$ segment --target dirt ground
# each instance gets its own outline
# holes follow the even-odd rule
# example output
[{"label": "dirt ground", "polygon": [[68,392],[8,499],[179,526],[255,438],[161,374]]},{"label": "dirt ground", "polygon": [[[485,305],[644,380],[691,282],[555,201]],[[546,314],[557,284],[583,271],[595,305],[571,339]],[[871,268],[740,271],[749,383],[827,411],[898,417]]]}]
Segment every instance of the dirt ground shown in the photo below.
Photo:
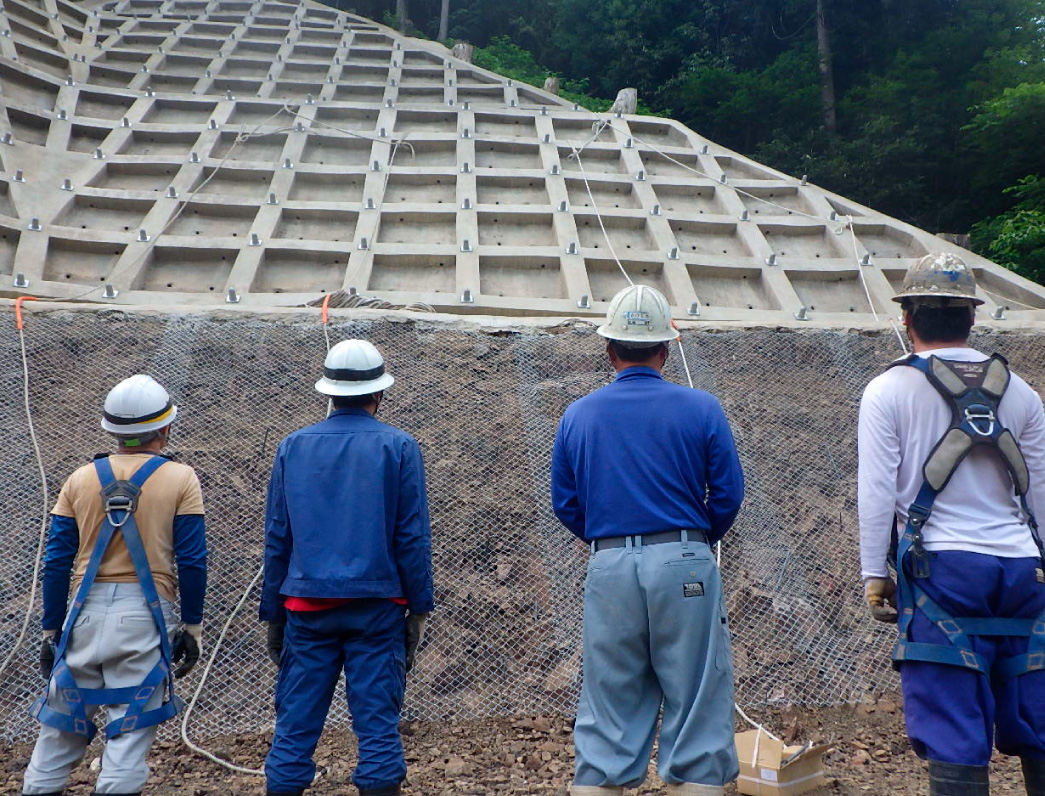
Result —
[{"label": "dirt ground", "polygon": [[[570,721],[556,715],[463,722],[454,724],[415,722],[403,726],[409,772],[406,796],[474,796],[520,794],[565,796],[574,764]],[[836,747],[825,758],[826,787],[814,792],[823,796],[863,796],[867,794],[927,794],[924,764],[913,754],[904,732],[902,712],[897,695],[887,694],[868,704],[816,710],[788,708],[759,716],[771,729],[796,742],[823,741]],[[152,775],[144,793],[148,796],[243,796],[265,792],[260,777],[232,773],[191,753],[175,740],[160,740],[151,754]],[[315,755],[321,775],[309,793],[318,796],[354,796],[350,778],[355,759],[354,741],[349,731],[328,731]],[[214,739],[201,744],[210,751],[245,767],[259,767],[268,745],[268,735],[241,735]],[[0,746],[0,796],[16,796],[31,749],[27,744]],[[997,756],[992,766],[993,793],[1024,793],[1018,760]],[[86,763],[76,771],[67,796],[88,796],[94,776],[88,763],[100,754],[97,742],[89,750]],[[651,765],[651,776],[644,787],[628,792],[628,796],[654,796],[665,792]]]}]

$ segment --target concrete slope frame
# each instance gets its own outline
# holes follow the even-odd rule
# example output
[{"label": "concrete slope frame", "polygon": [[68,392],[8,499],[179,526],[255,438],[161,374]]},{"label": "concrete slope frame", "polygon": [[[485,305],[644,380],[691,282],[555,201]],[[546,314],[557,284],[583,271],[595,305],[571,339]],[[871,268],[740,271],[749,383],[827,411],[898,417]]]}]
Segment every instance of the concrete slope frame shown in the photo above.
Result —
[{"label": "concrete slope frame", "polygon": [[870,324],[897,311],[890,301],[909,262],[932,249],[959,251],[976,269],[987,313],[1013,326],[1045,320],[1045,289],[931,235],[719,147],[672,120],[611,113],[595,115],[531,86],[514,83],[459,59],[438,44],[403,37],[382,25],[311,2],[224,0],[138,0],[77,4],[56,0],[0,0],[0,292],[114,303],[269,307],[301,304],[324,293],[350,289],[397,303],[424,302],[442,312],[518,316],[598,316],[628,276],[665,291],[679,320],[843,327]]}]

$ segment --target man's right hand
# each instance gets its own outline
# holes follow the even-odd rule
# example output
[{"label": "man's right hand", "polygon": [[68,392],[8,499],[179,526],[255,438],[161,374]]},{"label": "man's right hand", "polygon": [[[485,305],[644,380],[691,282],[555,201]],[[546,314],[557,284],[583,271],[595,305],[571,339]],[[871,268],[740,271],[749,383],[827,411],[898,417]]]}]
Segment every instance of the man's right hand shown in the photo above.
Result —
[{"label": "man's right hand", "polygon": [[865,598],[870,608],[874,619],[881,622],[896,623],[898,618],[898,613],[896,607],[896,583],[889,577],[882,578],[867,578],[864,583]]},{"label": "man's right hand", "polygon": [[279,668],[284,644],[284,639],[285,623],[269,622],[267,625],[267,640],[266,647],[268,656],[274,665]]},{"label": "man's right hand", "polygon": [[41,642],[39,661],[39,670],[42,678],[49,681],[56,659],[57,646],[60,640],[60,631],[45,632]]}]

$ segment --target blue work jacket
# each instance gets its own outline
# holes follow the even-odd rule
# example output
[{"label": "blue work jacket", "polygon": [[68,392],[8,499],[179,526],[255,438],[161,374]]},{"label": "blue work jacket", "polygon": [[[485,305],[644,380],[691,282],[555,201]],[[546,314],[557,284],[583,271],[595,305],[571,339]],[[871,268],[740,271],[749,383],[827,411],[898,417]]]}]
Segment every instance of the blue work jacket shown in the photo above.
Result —
[{"label": "blue work jacket", "polygon": [[336,410],[324,421],[292,433],[279,445],[270,479],[266,510],[264,579],[259,616],[264,621],[285,621],[284,596],[311,598],[405,598],[412,613],[427,613],[433,609],[430,526],[424,471],[419,446],[409,434],[379,421],[362,408]]},{"label": "blue work jacket", "polygon": [[608,537],[687,529],[703,530],[713,544],[730,529],[743,500],[744,480],[733,437],[721,406],[712,394],[665,381],[656,369],[633,366],[620,372],[614,382],[570,404],[561,420],[554,443],[551,478],[552,501],[555,514],[570,531],[586,541]]}]

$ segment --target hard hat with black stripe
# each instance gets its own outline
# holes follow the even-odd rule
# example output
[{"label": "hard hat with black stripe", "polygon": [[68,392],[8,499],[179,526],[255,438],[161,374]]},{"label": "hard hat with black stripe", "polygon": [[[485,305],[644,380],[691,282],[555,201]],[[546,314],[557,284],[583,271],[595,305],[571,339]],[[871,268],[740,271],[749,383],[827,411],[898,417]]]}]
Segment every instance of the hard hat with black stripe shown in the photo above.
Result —
[{"label": "hard hat with black stripe", "polygon": [[101,425],[104,430],[120,437],[131,437],[159,430],[171,424],[178,412],[167,391],[152,377],[144,374],[136,374],[122,381],[110,390],[105,400]]},{"label": "hard hat with black stripe", "polygon": [[394,383],[393,377],[385,371],[383,357],[374,345],[364,340],[352,339],[340,342],[329,350],[324,362],[323,377],[316,382],[315,389],[319,392],[329,396],[354,396],[371,394],[385,390]]}]

